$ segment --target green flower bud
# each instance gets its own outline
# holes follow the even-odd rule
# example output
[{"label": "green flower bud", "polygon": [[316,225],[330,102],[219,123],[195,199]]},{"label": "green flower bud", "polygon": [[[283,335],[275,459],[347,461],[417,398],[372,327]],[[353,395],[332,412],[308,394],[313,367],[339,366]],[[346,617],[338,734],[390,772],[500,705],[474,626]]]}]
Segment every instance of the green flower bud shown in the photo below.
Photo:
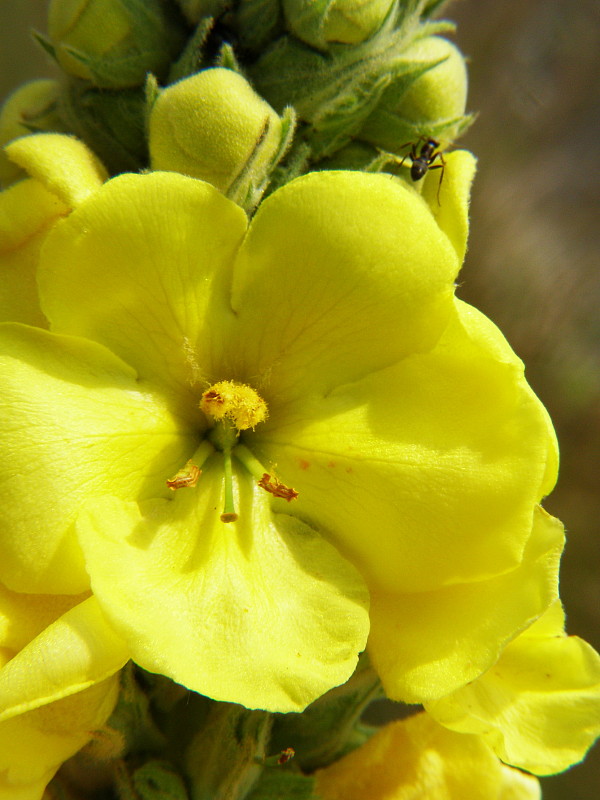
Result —
[{"label": "green flower bud", "polygon": [[231,0],[177,0],[177,3],[187,18],[192,23],[198,23],[202,17],[216,17],[231,6]]},{"label": "green flower bud", "polygon": [[245,207],[251,206],[257,201],[266,187],[271,172],[282,152],[286,135],[286,119],[281,119],[266,102],[255,93],[248,82],[240,75],[230,70],[218,67],[201,71],[166,88],[157,99],[150,114],[150,153],[152,169],[179,172],[211,183],[229,197]]},{"label": "green flower bud", "polygon": [[318,49],[325,50],[333,43],[350,44],[357,44],[368,40],[379,30],[395,1],[396,0],[282,0],[288,29],[302,41]]},{"label": "green flower bud", "polygon": [[[61,90],[57,81],[46,79],[28,82],[16,89],[6,100],[0,111],[0,148],[12,140],[34,131],[63,131],[64,127],[56,111],[57,99]],[[0,149],[0,182],[5,186],[19,179],[25,175],[24,171],[8,159]]]},{"label": "green flower bud", "polygon": [[401,75],[384,91],[377,107],[366,120],[358,137],[388,151],[394,152],[405,143],[414,140],[423,135],[433,135],[442,142],[451,142],[463,127],[467,93],[467,73],[464,58],[458,49],[447,40],[437,36],[431,36],[417,41],[402,53],[402,60],[411,63],[411,68],[418,68],[419,64],[438,63],[407,84],[406,75]]},{"label": "green flower bud", "polygon": [[112,175],[127,171],[137,171],[147,166],[148,158],[145,128],[146,100],[144,87],[115,91],[96,88],[87,83],[77,81],[71,83],[61,97],[60,104],[60,111],[70,131],[84,141],[88,146],[102,161]]},{"label": "green flower bud", "polygon": [[262,52],[284,32],[283,23],[283,17],[280,0],[238,0],[233,25],[239,43],[245,51],[258,55]]},{"label": "green flower bud", "polygon": [[162,0],[51,0],[48,25],[53,53],[61,67],[69,74],[93,82],[96,86],[115,89],[141,85],[148,71],[162,76],[185,40],[181,23]]}]

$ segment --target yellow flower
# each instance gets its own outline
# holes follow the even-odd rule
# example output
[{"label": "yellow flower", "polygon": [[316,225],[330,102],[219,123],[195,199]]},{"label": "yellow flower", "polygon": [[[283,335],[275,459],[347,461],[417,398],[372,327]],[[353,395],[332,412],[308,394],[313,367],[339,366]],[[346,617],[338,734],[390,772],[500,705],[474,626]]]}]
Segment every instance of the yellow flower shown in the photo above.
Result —
[{"label": "yellow flower", "polygon": [[2,458],[0,496],[7,518],[1,534],[1,578],[15,591],[76,594],[89,588],[137,663],[215,699],[278,711],[298,710],[351,675],[370,628],[369,653],[391,697],[420,702],[444,696],[477,677],[496,661],[503,647],[553,602],[563,529],[536,506],[556,480],[556,445],[547,414],[524,380],[522,364],[490,321],[453,297],[454,283],[465,247],[467,195],[474,164],[468,153],[450,153],[438,205],[436,177],[423,196],[388,176],[347,172],[312,173],[284,186],[264,202],[248,228],[245,213],[208,184],[173,173],[118,176],[91,194],[47,236],[38,270],[41,304],[52,332],[6,323],[1,333]]},{"label": "yellow flower", "polygon": [[421,713],[404,720],[386,725],[363,745],[332,765],[316,773],[316,785],[319,797],[323,800],[427,800],[538,800],[542,797],[537,779],[503,765],[480,737],[454,733],[440,726],[426,714]]},{"label": "yellow flower", "polygon": [[58,767],[85,745],[105,722],[113,709],[118,694],[118,671],[128,659],[128,652],[124,644],[105,621],[95,600],[84,595],[26,595],[13,592],[0,585],[0,797],[13,800],[39,800]]},{"label": "yellow flower", "polygon": [[427,709],[439,722],[455,731],[479,734],[486,740],[502,760],[536,774],[545,775],[560,772],[583,759],[587,751],[600,735],[600,656],[589,644],[574,636],[566,636],[564,632],[564,617],[560,604],[556,603],[533,625],[508,645],[495,665],[477,680],[447,697],[427,705]]},{"label": "yellow flower", "polygon": [[40,308],[37,294],[36,275],[40,249],[48,232],[57,221],[102,184],[107,176],[101,164],[83,144],[74,138],[60,134],[39,134],[16,139],[5,149],[14,168],[19,167],[33,175],[0,193],[0,320],[21,322],[46,328],[47,322]]}]

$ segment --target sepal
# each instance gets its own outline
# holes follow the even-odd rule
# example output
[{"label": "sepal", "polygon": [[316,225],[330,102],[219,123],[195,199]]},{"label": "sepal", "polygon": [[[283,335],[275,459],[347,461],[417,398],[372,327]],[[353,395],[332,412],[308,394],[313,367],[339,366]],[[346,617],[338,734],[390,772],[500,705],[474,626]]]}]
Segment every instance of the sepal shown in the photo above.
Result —
[{"label": "sepal", "polygon": [[89,81],[99,88],[116,89],[138,86],[142,84],[148,70],[164,76],[171,60],[183,43],[184,30],[181,22],[162,0],[51,0],[48,18],[49,39],[56,59],[63,70],[73,77]]}]

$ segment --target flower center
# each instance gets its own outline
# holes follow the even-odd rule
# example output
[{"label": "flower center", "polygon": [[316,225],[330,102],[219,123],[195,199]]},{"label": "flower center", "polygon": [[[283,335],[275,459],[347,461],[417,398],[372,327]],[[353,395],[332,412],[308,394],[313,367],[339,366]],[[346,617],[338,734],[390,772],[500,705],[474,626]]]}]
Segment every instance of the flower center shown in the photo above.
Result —
[{"label": "flower center", "polygon": [[232,381],[222,381],[215,384],[203,393],[200,408],[207,415],[217,421],[228,420],[238,432],[247,429],[254,429],[257,424],[266,420],[268,416],[268,409],[265,402],[252,387]]},{"label": "flower center", "polygon": [[222,381],[215,384],[203,393],[199,408],[210,418],[214,420],[215,424],[208,436],[209,441],[219,450],[223,451],[224,467],[224,508],[220,518],[222,522],[232,522],[237,520],[238,516],[235,510],[233,491],[232,451],[238,442],[239,434],[242,430],[252,429],[268,417],[268,410],[265,402],[251,386],[231,381]]},{"label": "flower center", "polygon": [[202,411],[214,423],[194,457],[166,483],[173,491],[186,487],[195,487],[202,472],[200,467],[215,449],[223,453],[224,491],[224,507],[220,519],[225,523],[237,521],[238,517],[234,503],[232,456],[252,475],[259,487],[276,497],[291,501],[299,495],[293,488],[288,487],[266,471],[263,466],[244,445],[239,443],[239,436],[242,431],[254,428],[268,418],[268,408],[266,403],[252,387],[232,381],[222,381],[215,384],[203,393],[199,406]]}]

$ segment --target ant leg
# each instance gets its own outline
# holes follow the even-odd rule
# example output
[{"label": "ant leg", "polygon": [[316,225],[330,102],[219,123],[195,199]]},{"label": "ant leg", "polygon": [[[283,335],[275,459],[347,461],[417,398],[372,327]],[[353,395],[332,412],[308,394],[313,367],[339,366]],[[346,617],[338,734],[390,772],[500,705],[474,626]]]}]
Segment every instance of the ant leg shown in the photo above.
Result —
[{"label": "ant leg", "polygon": [[[399,168],[403,166],[405,160],[410,157],[412,164],[418,157],[418,153],[417,155],[415,143],[408,142],[411,146],[411,150],[405,154],[399,164]],[[402,145],[405,146],[407,145]]]},{"label": "ant leg", "polygon": [[440,198],[440,191],[446,165],[440,153],[435,155],[439,155],[442,160],[442,164],[434,165],[429,167],[430,170],[437,169],[441,169],[442,171],[440,175],[440,179],[438,184],[437,195],[437,199],[438,205],[441,205]]}]

